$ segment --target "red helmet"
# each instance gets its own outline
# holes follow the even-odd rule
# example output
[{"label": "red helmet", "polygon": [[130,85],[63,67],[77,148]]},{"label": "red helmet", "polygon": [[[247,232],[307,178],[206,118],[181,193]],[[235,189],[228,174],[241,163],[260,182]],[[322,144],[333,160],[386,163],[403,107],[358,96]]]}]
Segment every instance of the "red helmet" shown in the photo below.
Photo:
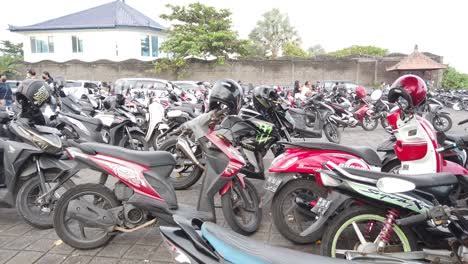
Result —
[{"label": "red helmet", "polygon": [[362,99],[366,97],[367,95],[366,89],[364,87],[360,86],[356,87],[355,91],[356,95]]},{"label": "red helmet", "polygon": [[421,77],[414,75],[409,74],[399,77],[393,84],[389,92],[388,96],[388,100],[391,104],[397,102],[400,97],[404,98],[409,104],[409,108],[414,108],[418,106],[425,101],[427,91],[427,87],[425,81]]}]

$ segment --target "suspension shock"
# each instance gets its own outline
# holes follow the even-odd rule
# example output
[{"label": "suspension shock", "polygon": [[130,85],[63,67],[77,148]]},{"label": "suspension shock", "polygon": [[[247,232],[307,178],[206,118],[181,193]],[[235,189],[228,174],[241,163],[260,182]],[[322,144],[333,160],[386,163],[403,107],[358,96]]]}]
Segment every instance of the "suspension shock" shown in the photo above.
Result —
[{"label": "suspension shock", "polygon": [[399,217],[399,213],[396,209],[391,209],[390,211],[389,209],[384,222],[384,225],[378,236],[379,240],[378,249],[379,252],[382,252],[386,243],[387,243],[391,240],[391,236],[393,231],[393,226],[395,225],[396,221]]}]

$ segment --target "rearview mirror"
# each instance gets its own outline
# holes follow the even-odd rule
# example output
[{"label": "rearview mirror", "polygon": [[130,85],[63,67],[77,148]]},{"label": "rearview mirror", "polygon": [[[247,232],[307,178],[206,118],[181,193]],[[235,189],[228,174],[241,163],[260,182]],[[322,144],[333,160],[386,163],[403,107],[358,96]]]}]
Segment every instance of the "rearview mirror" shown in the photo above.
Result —
[{"label": "rearview mirror", "polygon": [[401,193],[410,191],[415,189],[416,187],[414,183],[401,179],[389,177],[385,177],[378,180],[376,185],[379,190],[386,193]]},{"label": "rearview mirror", "polygon": [[382,95],[382,91],[380,90],[374,90],[371,95],[371,99],[374,101],[378,100],[380,99]]}]

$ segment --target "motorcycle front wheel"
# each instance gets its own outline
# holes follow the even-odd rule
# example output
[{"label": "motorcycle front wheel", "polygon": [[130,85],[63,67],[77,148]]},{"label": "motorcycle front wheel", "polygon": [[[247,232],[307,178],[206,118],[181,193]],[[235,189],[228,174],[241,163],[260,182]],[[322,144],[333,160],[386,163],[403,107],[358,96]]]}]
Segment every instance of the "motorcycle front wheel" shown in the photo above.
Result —
[{"label": "motorcycle front wheel", "polygon": [[244,235],[250,235],[256,232],[260,226],[262,218],[262,210],[260,207],[260,199],[257,191],[255,187],[248,179],[244,178],[245,188],[243,188],[238,180],[234,180],[232,186],[225,194],[221,196],[222,210],[226,221],[233,230],[238,233]]},{"label": "motorcycle front wheel", "polygon": [[124,135],[119,143],[119,146],[122,147],[129,149],[142,151],[149,150],[148,143],[147,141],[146,143],[145,137],[141,135],[138,133],[132,133],[130,134],[131,138],[131,140],[127,133]]},{"label": "motorcycle front wheel", "polygon": [[330,123],[326,123],[323,128],[326,137],[330,142],[339,144],[341,139],[341,134],[338,127],[334,124]]},{"label": "motorcycle front wheel", "polygon": [[366,131],[371,131],[375,130],[378,125],[378,119],[372,117],[366,114],[363,118],[362,123],[362,128]]},{"label": "motorcycle front wheel", "polygon": [[452,122],[451,117],[445,114],[437,114],[433,119],[433,126],[436,131],[442,132],[446,132],[450,130],[452,126]]}]

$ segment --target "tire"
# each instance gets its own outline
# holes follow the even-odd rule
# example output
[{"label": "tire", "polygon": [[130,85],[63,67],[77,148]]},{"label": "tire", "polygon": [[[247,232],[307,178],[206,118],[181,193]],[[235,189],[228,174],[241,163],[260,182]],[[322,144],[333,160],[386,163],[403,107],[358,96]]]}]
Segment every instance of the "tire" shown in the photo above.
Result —
[{"label": "tire", "polygon": [[[271,206],[271,211],[274,225],[281,235],[282,235],[289,240],[297,244],[305,244],[312,243],[317,240],[320,239],[323,233],[323,228],[320,232],[316,232],[304,237],[300,235],[300,231],[293,230],[286,220],[286,216],[283,212],[283,206],[285,202],[288,202],[288,197],[292,195],[292,197],[299,191],[311,191],[315,196],[324,197],[326,194],[326,190],[310,179],[305,179],[299,178],[287,182],[284,187],[280,188],[274,195]],[[296,220],[296,214],[300,214],[299,216],[309,217],[301,213],[301,208],[297,207],[293,209],[294,211],[294,220]]]},{"label": "tire", "polygon": [[330,142],[339,144],[341,139],[341,133],[336,125],[329,122],[324,125],[323,130],[325,133],[326,138],[330,141]]},{"label": "tire", "polygon": [[396,160],[393,160],[384,165],[381,169],[381,172],[391,173],[398,174],[397,172],[401,167],[401,161],[398,159],[394,159]]},{"label": "tire", "polygon": [[[233,183],[231,187],[225,194],[221,196],[221,201],[223,214],[226,221],[228,223],[232,230],[240,234],[248,236],[256,232],[260,226],[262,218],[262,210],[260,207],[260,199],[257,191],[255,187],[248,179],[244,178],[245,185],[245,189],[242,188],[238,180],[233,181]],[[233,200],[235,197],[239,197],[239,191],[246,190],[250,197],[253,207],[251,210],[254,210],[252,218],[248,224],[241,223],[242,220],[239,221],[238,217],[235,212],[238,210],[234,207]],[[244,210],[244,214],[246,209],[241,209]]]},{"label": "tire", "polygon": [[110,208],[114,208],[120,206],[120,203],[111,190],[103,185],[89,183],[76,186],[64,193],[64,194],[59,200],[55,208],[55,212],[53,218],[54,227],[57,234],[62,241],[71,246],[78,249],[92,249],[100,247],[108,243],[113,238],[114,234],[108,233],[101,238],[91,241],[87,241],[77,240],[69,231],[65,224],[65,219],[69,202],[75,197],[85,193],[92,194],[98,194],[110,204]]},{"label": "tire", "polygon": [[[366,114],[363,118],[361,126],[366,131],[371,131],[375,130],[378,125],[378,119],[372,119],[371,116],[370,116]],[[366,125],[365,126],[365,121],[368,124]]]},{"label": "tire", "polygon": [[[173,170],[169,179],[175,190],[184,190],[189,188],[195,184],[199,180],[203,173],[203,170],[199,167],[193,163],[192,167],[192,171],[185,178],[180,171],[186,169],[179,165]],[[177,142],[177,138],[170,138],[165,141],[159,146],[158,151],[167,151],[175,154],[175,149]],[[173,175],[174,174],[177,176],[173,177]],[[180,152],[179,154],[183,155]],[[181,176],[183,177],[178,177]]]},{"label": "tire", "polygon": [[466,111],[468,111],[468,101],[463,101],[463,109]]},{"label": "tire", "polygon": [[383,129],[386,129],[389,125],[388,121],[386,117],[381,117],[380,120],[381,125]]},{"label": "tire", "polygon": [[145,151],[149,150],[148,143],[147,141],[146,143],[145,137],[141,135],[138,133],[131,133],[131,137],[138,142],[139,147],[138,145],[137,149],[132,148],[132,146],[129,141],[129,137],[126,133],[119,142],[119,146],[122,147],[130,149],[139,150],[145,150]]},{"label": "tire", "polygon": [[[30,195],[37,192],[34,196],[38,196],[42,194],[40,187],[40,181],[39,177],[34,177],[29,179],[23,183],[18,191],[16,198],[16,207],[18,212],[22,219],[30,225],[37,228],[42,229],[47,229],[53,227],[53,207],[56,201],[51,201],[54,203],[47,208],[38,208],[38,206],[31,205],[29,201]],[[69,189],[73,187],[74,183],[70,180],[70,181],[65,182],[63,186],[65,189]],[[49,210],[48,214],[41,214],[45,212],[42,210]],[[33,209],[38,209],[39,211],[31,210]]]},{"label": "tire", "polygon": [[[374,223],[382,223],[386,218],[386,212],[372,207],[364,206],[353,206],[355,207],[350,207],[341,212],[330,224],[324,234],[322,240],[321,255],[331,257],[336,257],[334,249],[341,246],[335,245],[339,242],[337,240],[345,229],[345,228],[350,226],[352,222],[356,223],[357,221],[368,220],[366,219],[373,220]],[[403,249],[405,252],[417,250],[417,241],[414,233],[408,228],[394,225],[393,230],[392,237],[396,237],[403,243]],[[376,229],[369,232],[376,231],[372,234],[378,234],[382,229],[375,224]],[[368,241],[373,242],[374,238],[371,237]],[[356,233],[352,234],[356,237]]]},{"label": "tire", "polygon": [[[435,130],[441,132],[446,132],[450,130],[452,126],[452,122],[451,117],[445,114],[439,114],[435,116],[432,123]],[[447,125],[445,126],[439,126],[440,122],[447,123]],[[445,122],[443,121],[444,119],[445,121]]]}]

